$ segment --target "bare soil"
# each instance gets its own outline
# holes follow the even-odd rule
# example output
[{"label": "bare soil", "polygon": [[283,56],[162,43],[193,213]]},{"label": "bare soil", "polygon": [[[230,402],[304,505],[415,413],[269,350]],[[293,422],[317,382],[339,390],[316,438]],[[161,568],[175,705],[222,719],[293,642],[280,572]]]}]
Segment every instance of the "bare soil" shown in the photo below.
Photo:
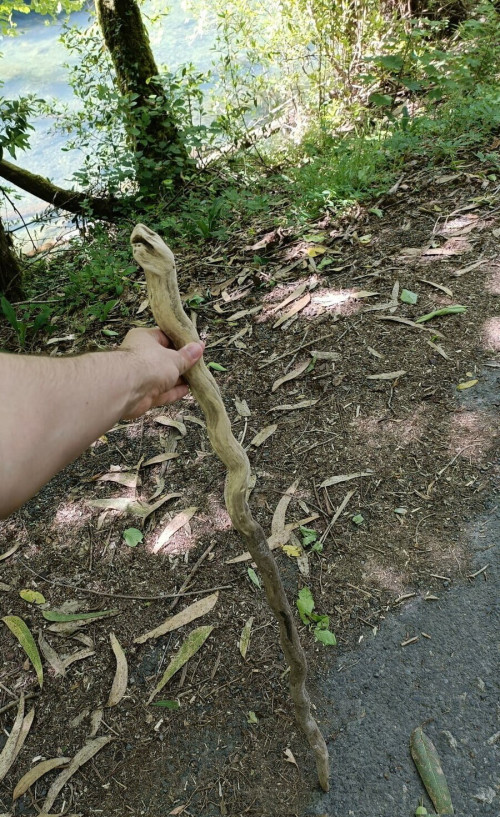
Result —
[{"label": "bare soil", "polygon": [[[489,405],[483,410],[456,400],[460,385],[473,389],[483,365],[498,367],[500,347],[500,274],[498,189],[471,160],[466,173],[413,168],[396,190],[375,205],[381,214],[358,208],[339,221],[332,216],[297,233],[272,229],[236,236],[226,246],[207,245],[205,254],[178,253],[179,278],[184,292],[206,297],[196,311],[198,329],[207,342],[206,359],[225,368],[215,373],[236,433],[247,447],[256,481],[250,501],[254,514],[268,532],[279,501],[297,479],[285,523],[301,522],[324,538],[322,552],[274,551],[293,607],[302,586],[310,587],[318,613],[328,615],[338,646],[324,647],[296,616],[309,663],[309,691],[320,709],[325,705],[322,678],[344,652],[412,594],[431,594],[466,576],[471,562],[465,539],[468,520],[486,509],[498,463],[498,418]],[[20,693],[31,696],[36,716],[19,756],[0,786],[0,810],[13,815],[37,815],[57,770],[44,776],[13,804],[11,791],[35,760],[75,754],[90,736],[111,736],[111,742],[70,778],[51,811],[75,814],[293,817],[301,814],[317,784],[313,760],[295,724],[277,630],[263,594],[249,576],[250,561],[227,564],[244,551],[223,504],[224,470],[211,451],[198,407],[189,399],[112,429],[8,521],[0,523],[0,555],[16,545],[17,551],[1,562],[1,614],[22,616],[36,638],[39,630],[62,657],[91,644],[93,654],[72,663],[62,678],[46,661],[43,691],[15,638],[3,624],[0,630],[0,722],[5,735],[11,730]],[[41,591],[52,611],[71,601],[78,611],[115,609],[119,614],[86,624],[71,635],[52,632],[40,609],[19,597],[20,589]],[[178,647],[195,627],[207,624],[214,628],[202,648],[154,699],[178,701],[178,710],[147,705],[148,698]],[[195,622],[139,646],[133,639],[218,589],[214,610]],[[129,674],[127,693],[115,707],[105,707],[117,667],[108,636],[113,631],[127,655]],[[132,513],[93,507],[88,501],[118,497],[152,503],[168,494],[175,494],[144,520]],[[87,335],[34,350],[54,354],[85,350],[97,338]],[[164,528],[181,510],[195,507],[193,517],[154,552]],[[464,305],[466,312],[441,316],[419,325],[405,322],[450,305]],[[152,324],[135,292],[124,293],[137,324]],[[140,475],[136,488],[97,478],[125,472]],[[251,640],[245,660],[238,647],[243,625],[253,616]],[[134,548],[125,544],[123,530],[141,528],[145,539]],[[273,329],[274,323],[309,293],[298,313]],[[309,360],[312,366],[277,387],[276,381]],[[260,444],[251,444],[257,433],[274,424],[276,429]],[[147,466],[148,459],[169,452],[179,456]],[[403,289],[419,295],[414,305],[401,301]],[[130,325],[111,321],[106,326],[123,335]],[[183,422],[186,429],[161,424],[159,417]],[[321,483],[339,475],[352,477],[324,488]],[[3,326],[2,344],[14,350],[14,343]],[[248,404],[247,413],[234,400]]]}]

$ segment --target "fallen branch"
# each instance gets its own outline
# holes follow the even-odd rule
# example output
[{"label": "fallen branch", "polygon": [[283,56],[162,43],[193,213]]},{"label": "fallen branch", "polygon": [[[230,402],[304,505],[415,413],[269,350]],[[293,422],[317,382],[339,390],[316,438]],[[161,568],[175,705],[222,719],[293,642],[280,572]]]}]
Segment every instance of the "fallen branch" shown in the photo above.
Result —
[{"label": "fallen branch", "polygon": [[[269,548],[264,530],[253,518],[246,500],[246,492],[249,485],[250,467],[246,453],[235,438],[216,382],[201,359],[184,376],[190,386],[193,395],[200,405],[206,418],[208,435],[213,448],[226,467],[225,502],[234,527],[239,531],[260,572],[269,604],[279,624],[281,646],[290,669],[290,691],[294,703],[297,720],[314,752],[320,784],[324,791],[328,790],[329,765],[327,745],[311,712],[311,703],[306,689],[307,663],[300,642],[291,609],[286,596],[276,562]],[[178,289],[174,256],[159,235],[140,223],[134,228],[131,238],[134,257],[145,272],[151,309],[158,325],[172,341],[177,349],[190,342],[199,340],[196,330],[184,312]]]}]

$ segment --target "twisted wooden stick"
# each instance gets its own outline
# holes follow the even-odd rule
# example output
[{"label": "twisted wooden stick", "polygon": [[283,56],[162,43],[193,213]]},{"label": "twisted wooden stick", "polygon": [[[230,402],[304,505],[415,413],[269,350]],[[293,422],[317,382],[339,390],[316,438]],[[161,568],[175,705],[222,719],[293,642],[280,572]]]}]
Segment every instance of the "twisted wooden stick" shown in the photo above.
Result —
[{"label": "twisted wooden stick", "polygon": [[[226,467],[225,502],[234,527],[239,531],[260,572],[269,604],[279,623],[281,646],[290,669],[290,692],[295,706],[296,718],[314,752],[320,785],[326,792],[329,787],[329,758],[325,741],[311,712],[310,700],[306,689],[307,663],[301,646],[293,617],[275,560],[269,548],[263,529],[252,517],[246,498],[250,475],[250,465],[245,451],[233,436],[230,423],[217,384],[202,359],[193,366],[184,376],[205,416],[209,438],[214,450]],[[158,325],[171,340],[177,349],[190,342],[199,340],[197,331],[183,310],[178,288],[174,256],[159,235],[142,224],[137,224],[131,236],[134,258],[145,272],[151,309]]]}]

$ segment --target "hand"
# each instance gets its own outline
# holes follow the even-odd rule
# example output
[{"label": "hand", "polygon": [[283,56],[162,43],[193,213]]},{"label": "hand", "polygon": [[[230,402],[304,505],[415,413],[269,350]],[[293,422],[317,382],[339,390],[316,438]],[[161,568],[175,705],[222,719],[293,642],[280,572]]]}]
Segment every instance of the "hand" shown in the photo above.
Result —
[{"label": "hand", "polygon": [[170,347],[170,341],[160,329],[134,328],[128,332],[119,349],[128,353],[135,359],[132,382],[132,396],[122,419],[135,419],[153,407],[169,404],[185,396],[189,390],[181,375],[188,370],[202,357],[205,343],[192,342],[177,351]]}]

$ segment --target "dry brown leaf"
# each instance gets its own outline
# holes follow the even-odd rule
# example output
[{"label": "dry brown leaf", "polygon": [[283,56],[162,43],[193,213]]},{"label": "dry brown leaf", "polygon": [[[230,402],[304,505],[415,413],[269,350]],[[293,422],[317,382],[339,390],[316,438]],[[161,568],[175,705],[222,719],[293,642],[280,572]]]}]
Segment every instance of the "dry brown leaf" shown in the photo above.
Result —
[{"label": "dry brown leaf", "polygon": [[255,314],[261,311],[263,308],[262,306],[258,306],[251,309],[243,310],[237,312],[230,316],[225,319],[229,322],[235,322],[239,320],[244,317]]},{"label": "dry brown leaf", "polygon": [[206,424],[202,419],[192,415],[184,415],[183,419],[184,419],[185,422],[190,422],[204,428],[206,427]]},{"label": "dry brown leaf", "polygon": [[67,765],[72,759],[68,757],[57,757],[39,763],[33,767],[20,779],[15,788],[12,795],[14,801],[24,794],[38,779],[53,769]]},{"label": "dry brown leaf", "polygon": [[190,605],[179,613],[166,619],[163,623],[154,629],[134,639],[134,643],[141,644],[152,638],[156,638],[175,630],[185,625],[210,612],[214,607],[218,599],[219,593],[214,593]]},{"label": "dry brown leaf", "polygon": [[321,484],[320,487],[325,488],[333,486],[357,478],[371,476],[373,473],[373,471],[369,470],[364,472],[357,472],[345,475],[340,475],[325,479]]},{"label": "dry brown leaf", "polygon": [[16,746],[20,736],[22,728],[24,716],[24,706],[25,704],[24,693],[21,693],[15,720],[8,738],[0,755],[0,782],[5,777],[17,755]]},{"label": "dry brown leaf", "polygon": [[375,374],[367,376],[367,379],[376,380],[393,380],[398,378],[406,374],[406,370],[399,370],[397,371]]},{"label": "dry brown leaf", "polygon": [[158,454],[151,458],[141,464],[141,469],[148,466],[165,462],[179,457],[180,455],[177,453],[170,452],[168,453]]},{"label": "dry brown leaf", "polygon": [[298,765],[292,752],[289,748],[288,748],[284,750],[284,753],[286,757],[286,761],[291,763],[295,765],[298,769]]},{"label": "dry brown leaf", "polygon": [[114,633],[109,634],[111,645],[116,661],[116,669],[114,678],[106,706],[111,707],[117,705],[121,700],[126,692],[128,681],[128,666],[126,657],[124,651]]},{"label": "dry brown leaf", "polygon": [[250,643],[251,633],[254,618],[252,615],[246,622],[242,630],[238,644],[239,651],[243,659],[245,659],[247,654]]},{"label": "dry brown leaf", "polygon": [[379,316],[376,316],[375,320],[381,320],[395,322],[413,328],[427,331],[432,332],[434,336],[444,338],[444,335],[433,328],[429,328],[408,319],[400,317],[389,315],[383,315]]},{"label": "dry brown leaf", "polygon": [[301,478],[297,478],[285,492],[278,502],[272,518],[271,527],[271,534],[273,535],[277,534],[284,529],[285,526],[286,512],[293,495],[296,491]]},{"label": "dry brown leaf", "polygon": [[170,522],[166,525],[153,549],[153,553],[156,554],[169,540],[177,531],[186,525],[198,509],[197,506],[191,506],[176,514]]},{"label": "dry brown leaf", "polygon": [[295,367],[294,369],[275,381],[272,386],[272,392],[276,391],[282,384],[298,377],[307,369],[310,364],[310,360],[307,360]]},{"label": "dry brown leaf", "polygon": [[136,488],[138,483],[138,476],[137,472],[110,472],[97,477],[96,481],[111,482],[117,483],[129,488]]},{"label": "dry brown leaf", "polygon": [[38,639],[38,643],[42,654],[45,659],[54,670],[57,675],[65,676],[65,669],[63,661],[53,647],[45,639],[42,632],[40,630]]},{"label": "dry brown leaf", "polygon": [[264,443],[270,436],[274,434],[277,429],[277,424],[272,424],[267,426],[257,433],[249,444],[258,447]]},{"label": "dry brown leaf", "polygon": [[481,266],[485,262],[485,258],[480,258],[479,260],[465,267],[458,269],[451,273],[453,277],[460,277],[465,274]]},{"label": "dry brown leaf", "polygon": [[435,343],[429,340],[426,342],[439,354],[446,360],[450,360],[450,358],[441,345]]},{"label": "dry brown leaf", "polygon": [[90,731],[88,735],[88,739],[94,738],[96,735],[99,729],[103,719],[104,712],[102,708],[96,708],[92,713],[90,717]]},{"label": "dry brown leaf", "polygon": [[13,762],[19,754],[27,737],[34,719],[35,713],[35,708],[33,707],[28,713],[28,714],[24,716],[19,735],[16,742],[15,751],[13,759]]},{"label": "dry brown leaf", "polygon": [[369,346],[367,346],[367,351],[375,357],[379,359],[383,359],[384,356],[377,351],[373,348]]},{"label": "dry brown leaf", "polygon": [[238,414],[243,418],[251,416],[251,412],[247,403],[245,400],[240,401],[238,397],[234,398],[234,403]]},{"label": "dry brown leaf", "polygon": [[304,293],[307,288],[308,284],[307,283],[303,283],[296,288],[293,292],[280,303],[275,306],[270,310],[270,314],[273,314],[283,308],[284,308],[298,298]]},{"label": "dry brown leaf", "polygon": [[371,297],[378,296],[379,294],[378,292],[363,290],[359,290],[359,291],[352,293],[352,298],[357,299],[363,299]]},{"label": "dry brown leaf", "polygon": [[78,661],[83,660],[95,654],[95,650],[88,648],[79,651],[73,654],[68,656],[63,659],[63,665],[65,670],[74,663]]},{"label": "dry brown leaf", "polygon": [[93,757],[113,739],[111,736],[106,736],[97,738],[92,741],[87,743],[83,748],[78,751],[71,761],[68,767],[55,779],[50,788],[42,808],[42,812],[49,812],[61,790],[75,772]]},{"label": "dry brown leaf", "polygon": [[294,410],[307,408],[313,406],[319,401],[319,397],[315,399],[304,400],[294,404],[288,404],[278,405],[268,410],[266,413],[269,413],[275,411],[290,411]]},{"label": "dry brown leaf", "polygon": [[172,419],[165,415],[161,415],[154,418],[154,422],[158,423],[164,426],[170,427],[175,429],[184,437],[187,433],[186,427],[184,423],[174,419]]},{"label": "dry brown leaf", "polygon": [[290,310],[279,318],[273,325],[273,329],[276,329],[288,320],[296,315],[310,303],[311,299],[310,293],[308,293],[303,297],[294,303]]},{"label": "dry brown leaf", "polygon": [[20,546],[21,542],[18,542],[15,544],[9,549],[2,554],[0,554],[0,561],[1,561],[5,560],[11,556],[17,551]]},{"label": "dry brown leaf", "polygon": [[5,592],[7,592],[11,590],[12,589],[9,585],[5,583],[0,581],[0,591]]},{"label": "dry brown leaf", "polygon": [[453,296],[452,290],[445,286],[432,281],[427,279],[419,278],[421,279],[417,279],[422,282],[440,290],[450,297],[454,297]]},{"label": "dry brown leaf", "polygon": [[313,350],[309,353],[318,360],[325,360],[338,361],[341,359],[341,355],[337,352],[331,351]]}]

